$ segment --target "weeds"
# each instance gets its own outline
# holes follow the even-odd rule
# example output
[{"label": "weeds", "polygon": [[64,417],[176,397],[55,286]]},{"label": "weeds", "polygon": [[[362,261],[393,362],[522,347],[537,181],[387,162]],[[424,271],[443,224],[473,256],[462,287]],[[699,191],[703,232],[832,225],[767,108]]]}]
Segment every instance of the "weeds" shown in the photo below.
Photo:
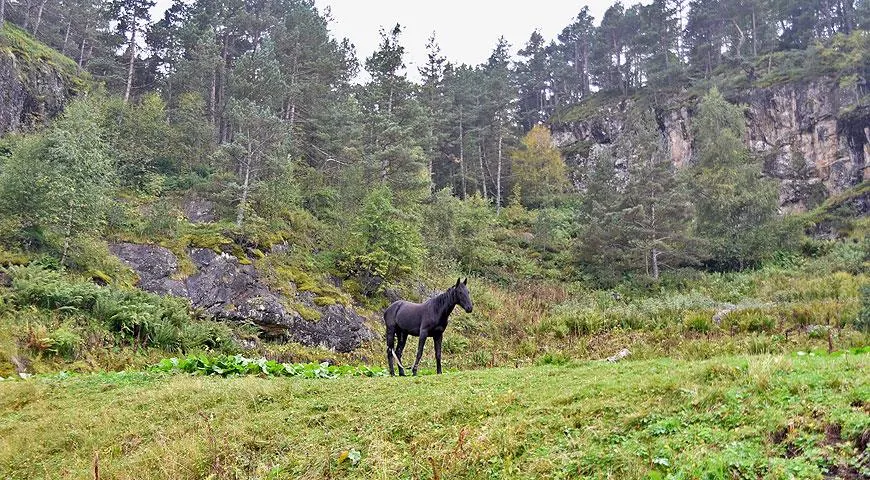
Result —
[{"label": "weeds", "polygon": [[210,357],[203,355],[190,356],[183,358],[166,358],[150,368],[154,371],[169,373],[176,373],[180,372],[201,375],[215,375],[223,377],[245,375],[260,375],[272,377],[334,378],[344,376],[363,376],[370,377],[386,375],[386,370],[378,367],[340,365],[330,365],[329,362],[298,364],[282,363],[264,358],[258,359],[250,359],[238,354],[234,356],[222,356]]}]

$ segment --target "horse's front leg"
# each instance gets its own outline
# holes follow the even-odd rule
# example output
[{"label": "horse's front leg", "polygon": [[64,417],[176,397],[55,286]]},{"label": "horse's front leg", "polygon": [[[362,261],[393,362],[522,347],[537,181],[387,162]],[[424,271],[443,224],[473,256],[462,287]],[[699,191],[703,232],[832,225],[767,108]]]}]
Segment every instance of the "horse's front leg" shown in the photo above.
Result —
[{"label": "horse's front leg", "polygon": [[425,343],[428,333],[426,330],[421,330],[420,332],[417,352],[416,359],[412,368],[412,375],[417,376],[418,366],[422,356]]}]

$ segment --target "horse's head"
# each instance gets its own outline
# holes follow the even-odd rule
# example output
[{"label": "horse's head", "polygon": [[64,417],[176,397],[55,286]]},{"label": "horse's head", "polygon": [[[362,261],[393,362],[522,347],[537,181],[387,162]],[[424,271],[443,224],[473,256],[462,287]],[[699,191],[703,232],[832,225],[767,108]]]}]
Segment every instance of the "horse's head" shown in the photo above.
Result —
[{"label": "horse's head", "polygon": [[458,277],[456,284],[452,288],[457,305],[458,304],[468,313],[472,313],[473,306],[470,294],[467,287],[467,278],[462,282]]}]

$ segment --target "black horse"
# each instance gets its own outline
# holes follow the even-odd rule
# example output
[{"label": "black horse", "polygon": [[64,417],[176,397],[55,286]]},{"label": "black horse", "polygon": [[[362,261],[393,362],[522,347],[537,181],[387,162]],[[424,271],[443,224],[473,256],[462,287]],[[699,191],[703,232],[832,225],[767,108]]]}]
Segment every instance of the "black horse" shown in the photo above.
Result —
[{"label": "black horse", "polygon": [[[438,375],[442,373],[441,360],[442,337],[448,323],[448,317],[458,303],[466,312],[471,313],[473,308],[471,298],[467,286],[467,278],[463,281],[457,280],[456,284],[443,293],[421,304],[404,301],[397,301],[391,304],[384,312],[384,319],[386,327],[387,357],[390,375],[394,375],[394,358],[398,364],[399,376],[405,376],[404,368],[401,362],[401,358],[408,335],[419,337],[416,359],[412,368],[412,374],[416,375],[427,337],[433,336]],[[398,335],[398,345],[394,352],[394,339]]]}]

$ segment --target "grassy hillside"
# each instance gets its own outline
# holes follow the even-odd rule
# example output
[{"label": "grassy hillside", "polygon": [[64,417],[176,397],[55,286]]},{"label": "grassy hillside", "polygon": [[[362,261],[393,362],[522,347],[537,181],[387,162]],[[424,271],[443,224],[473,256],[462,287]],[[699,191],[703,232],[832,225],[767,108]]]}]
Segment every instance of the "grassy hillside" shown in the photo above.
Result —
[{"label": "grassy hillside", "polygon": [[0,476],[7,478],[91,478],[95,462],[102,478],[580,478],[819,478],[865,478],[870,474],[866,446],[870,431],[870,356],[850,353],[832,356],[812,355],[730,357],[697,362],[664,359],[621,363],[586,362],[561,366],[492,369],[413,378],[343,378],[328,380],[193,377],[142,373],[124,373],[63,377],[55,376],[0,383]]}]

